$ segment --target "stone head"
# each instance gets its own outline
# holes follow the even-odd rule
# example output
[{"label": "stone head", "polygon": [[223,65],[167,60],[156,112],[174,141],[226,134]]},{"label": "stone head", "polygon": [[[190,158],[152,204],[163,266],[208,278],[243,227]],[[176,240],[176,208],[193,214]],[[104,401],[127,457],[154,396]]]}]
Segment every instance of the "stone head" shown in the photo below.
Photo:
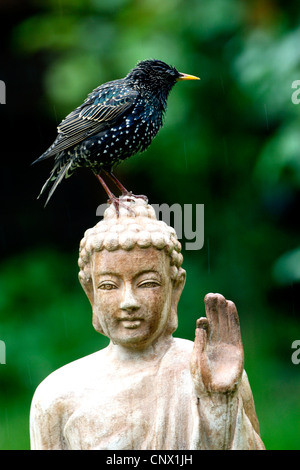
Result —
[{"label": "stone head", "polygon": [[161,334],[170,335],[176,330],[178,322],[177,315],[177,306],[185,281],[185,272],[181,267],[182,261],[181,246],[174,229],[156,218],[154,209],[143,200],[134,198],[127,202],[128,209],[120,207],[119,216],[112,205],[105,211],[103,220],[94,227],[86,231],[80,244],[79,265],[79,280],[90,301],[93,311],[93,326],[99,332],[109,337],[115,343],[140,346],[153,341]]}]

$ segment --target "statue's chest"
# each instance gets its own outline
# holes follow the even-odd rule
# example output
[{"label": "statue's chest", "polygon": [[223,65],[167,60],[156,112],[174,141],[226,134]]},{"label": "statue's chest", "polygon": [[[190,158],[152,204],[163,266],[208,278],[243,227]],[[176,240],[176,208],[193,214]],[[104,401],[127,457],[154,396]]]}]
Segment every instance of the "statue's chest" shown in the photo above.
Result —
[{"label": "statue's chest", "polygon": [[70,449],[106,449],[110,450],[142,448],[147,446],[147,440],[152,440],[158,426],[159,417],[157,413],[158,406],[164,395],[163,386],[152,373],[144,375],[130,376],[124,376],[117,379],[107,381],[109,388],[104,378],[103,382],[85,390],[80,400],[77,396],[75,410],[67,421],[63,431],[66,440]]}]

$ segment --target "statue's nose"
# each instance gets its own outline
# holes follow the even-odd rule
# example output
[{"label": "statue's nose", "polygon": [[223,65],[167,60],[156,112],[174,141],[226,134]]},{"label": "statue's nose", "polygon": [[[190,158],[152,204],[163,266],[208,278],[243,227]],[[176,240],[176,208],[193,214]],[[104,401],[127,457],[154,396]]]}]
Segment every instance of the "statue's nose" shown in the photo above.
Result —
[{"label": "statue's nose", "polygon": [[120,308],[123,310],[135,310],[139,309],[140,305],[134,294],[131,286],[125,286],[123,296],[121,301]]}]

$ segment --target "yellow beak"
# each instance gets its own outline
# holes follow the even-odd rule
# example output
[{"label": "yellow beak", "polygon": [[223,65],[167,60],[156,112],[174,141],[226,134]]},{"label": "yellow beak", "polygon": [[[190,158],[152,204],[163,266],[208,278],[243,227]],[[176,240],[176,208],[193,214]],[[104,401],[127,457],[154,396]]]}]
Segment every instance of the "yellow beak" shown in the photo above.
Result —
[{"label": "yellow beak", "polygon": [[186,74],[184,73],[180,73],[179,78],[178,76],[177,81],[188,80],[200,80],[200,78],[195,76]]}]

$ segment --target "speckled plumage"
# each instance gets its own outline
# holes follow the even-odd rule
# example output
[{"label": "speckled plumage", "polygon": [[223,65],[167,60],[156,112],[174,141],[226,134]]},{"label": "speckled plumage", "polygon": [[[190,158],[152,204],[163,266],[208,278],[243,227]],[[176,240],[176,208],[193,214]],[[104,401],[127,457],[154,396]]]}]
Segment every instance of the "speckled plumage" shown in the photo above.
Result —
[{"label": "speckled plumage", "polygon": [[[51,157],[55,157],[55,163],[49,178],[44,185],[39,196],[51,187],[46,204],[63,178],[71,175],[76,168],[84,166],[90,168],[97,176],[102,170],[111,175],[114,166],[138,152],[143,151],[148,147],[162,125],[169,92],[178,80],[193,79],[198,78],[180,73],[174,68],[158,60],[147,60],[139,63],[125,78],[105,83],[91,92],[83,104],[70,113],[58,126],[58,135],[56,139],[46,152],[39,157],[35,162]],[[104,186],[110,197],[114,196]]]}]

